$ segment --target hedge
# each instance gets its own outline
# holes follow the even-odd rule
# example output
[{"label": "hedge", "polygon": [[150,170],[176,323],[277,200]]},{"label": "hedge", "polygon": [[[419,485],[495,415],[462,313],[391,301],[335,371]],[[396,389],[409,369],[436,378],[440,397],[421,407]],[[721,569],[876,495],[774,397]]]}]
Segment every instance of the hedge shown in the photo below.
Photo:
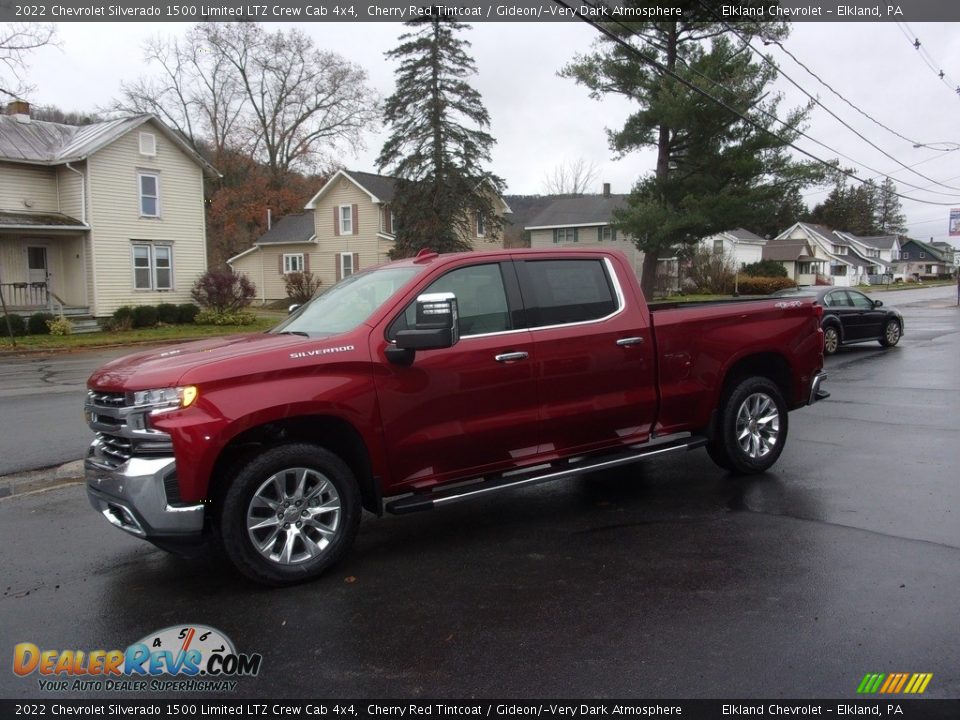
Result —
[{"label": "hedge", "polygon": [[749,295],[767,295],[780,290],[797,287],[795,281],[788,278],[776,277],[752,277],[744,275],[738,275],[738,290],[740,294]]}]

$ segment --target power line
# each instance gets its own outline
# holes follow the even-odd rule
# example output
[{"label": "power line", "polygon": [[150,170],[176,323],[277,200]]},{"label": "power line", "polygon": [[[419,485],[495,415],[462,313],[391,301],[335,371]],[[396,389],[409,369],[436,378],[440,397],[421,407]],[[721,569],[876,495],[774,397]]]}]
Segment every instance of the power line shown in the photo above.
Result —
[{"label": "power line", "polygon": [[937,75],[939,80],[952,90],[956,95],[960,96],[960,85],[954,82],[935,62],[921,42],[919,38],[909,27],[905,22],[898,22],[896,24],[910,44],[918,51],[918,55],[925,64]]},{"label": "power line", "polygon": [[[812,101],[824,110],[846,128],[872,147],[905,169],[926,180],[951,190],[960,191],[960,187],[946,185],[913,169],[874,143],[850,125],[804,88],[773,61],[756,48],[734,28],[701,0],[696,1],[721,24],[739,39],[765,62],[772,67]],[[783,49],[779,41],[775,41]]]},{"label": "power line", "polygon": [[[684,78],[657,60],[646,55],[595,20],[575,12],[575,8],[565,0],[554,0],[554,2],[571,11],[583,21],[617,44],[623,47],[642,61],[696,93],[722,107],[738,117],[757,130],[771,136],[783,144],[840,174],[851,178],[863,184],[868,182],[852,172],[838,167],[764,127],[754,120],[710,93]],[[898,192],[893,192],[895,196],[923,204],[939,206],[951,206],[957,204],[911,198]],[[622,22],[614,21],[631,36],[636,35]],[[594,9],[599,6],[590,4],[587,0],[580,0],[581,4]]]},{"label": "power line", "polygon": [[[878,120],[855,104],[835,89],[819,75],[804,63],[778,40],[773,40],[769,41],[764,40],[765,44],[775,44],[796,63],[810,75],[845,103],[862,115],[880,127],[886,130],[892,134],[914,145],[914,147],[935,145],[944,143],[923,143],[909,138]],[[941,150],[938,148],[930,148],[944,152],[949,152],[951,149]]]}]

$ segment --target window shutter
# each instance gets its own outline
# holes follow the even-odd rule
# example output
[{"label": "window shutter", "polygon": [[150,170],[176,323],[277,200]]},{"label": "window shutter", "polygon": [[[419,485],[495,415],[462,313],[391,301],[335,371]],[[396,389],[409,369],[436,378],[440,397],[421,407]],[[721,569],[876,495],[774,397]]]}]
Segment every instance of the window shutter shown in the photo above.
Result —
[{"label": "window shutter", "polygon": [[283,275],[284,271],[284,259],[283,254],[279,254],[281,255],[278,255],[278,270],[279,274]]},{"label": "window shutter", "polygon": [[553,241],[555,244],[558,243],[558,229],[553,229]]},{"label": "window shutter", "polygon": [[335,273],[336,281],[340,281],[342,279],[341,270],[341,253],[334,253],[335,269]]},{"label": "window shutter", "polygon": [[578,234],[579,230],[578,228],[574,228],[573,239],[574,242],[578,242]]},{"label": "window shutter", "polygon": [[354,275],[359,269],[359,253],[353,253],[352,262]]},{"label": "window shutter", "polygon": [[334,221],[334,235],[339,237],[340,233],[340,228],[339,207],[335,205],[333,209]]},{"label": "window shutter", "polygon": [[352,234],[358,234],[358,204],[352,204],[352,220],[353,230]]},{"label": "window shutter", "polygon": [[393,232],[391,220],[391,210],[389,206],[384,206],[385,221],[384,222],[385,232],[388,234],[392,234]]},{"label": "window shutter", "polygon": [[600,225],[597,229],[597,239],[598,243],[603,241],[603,237],[604,227]]},{"label": "window shutter", "polygon": [[310,253],[304,253],[303,258],[303,272],[309,272],[310,268]]}]

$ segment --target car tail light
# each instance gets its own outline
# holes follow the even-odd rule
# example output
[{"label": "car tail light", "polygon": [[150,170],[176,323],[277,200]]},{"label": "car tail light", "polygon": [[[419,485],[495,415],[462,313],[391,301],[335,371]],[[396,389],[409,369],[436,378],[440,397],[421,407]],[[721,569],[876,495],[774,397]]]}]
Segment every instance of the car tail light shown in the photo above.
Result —
[{"label": "car tail light", "polygon": [[819,321],[822,319],[824,312],[823,306],[814,303],[813,308],[814,306],[815,315]]}]

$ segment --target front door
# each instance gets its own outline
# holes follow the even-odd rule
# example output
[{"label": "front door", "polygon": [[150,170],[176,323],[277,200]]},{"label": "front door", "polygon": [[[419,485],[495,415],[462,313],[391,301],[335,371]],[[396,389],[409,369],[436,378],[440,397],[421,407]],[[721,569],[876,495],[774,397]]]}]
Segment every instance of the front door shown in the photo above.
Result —
[{"label": "front door", "polygon": [[453,478],[475,477],[523,463],[537,454],[539,409],[535,374],[536,360],[529,331],[518,326],[518,303],[507,298],[517,296],[513,263],[486,262],[454,268],[417,293],[452,292],[457,296],[461,336],[459,342],[451,348],[417,351],[412,365],[406,367],[390,363],[383,352],[398,331],[412,327],[415,319],[414,301],[390,323],[385,339],[375,343],[374,353],[380,364],[375,380],[392,479],[390,490],[403,486],[422,487]]},{"label": "front door", "polygon": [[48,279],[47,247],[42,246],[27,246],[27,280],[31,283],[46,283]]}]

